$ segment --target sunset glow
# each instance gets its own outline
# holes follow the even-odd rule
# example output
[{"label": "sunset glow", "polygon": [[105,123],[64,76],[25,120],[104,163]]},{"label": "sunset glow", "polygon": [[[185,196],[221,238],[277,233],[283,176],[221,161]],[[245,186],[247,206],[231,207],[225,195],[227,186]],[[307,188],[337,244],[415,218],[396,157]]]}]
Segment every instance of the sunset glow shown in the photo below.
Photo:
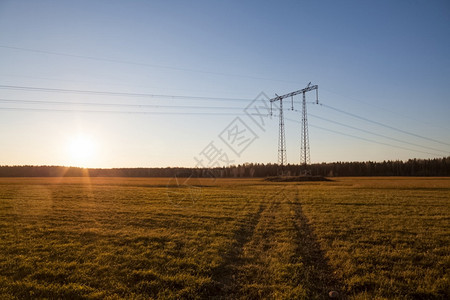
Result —
[{"label": "sunset glow", "polygon": [[69,140],[68,146],[69,164],[72,165],[82,167],[88,167],[94,162],[96,155],[96,144],[94,140],[90,137],[85,135],[79,135]]}]

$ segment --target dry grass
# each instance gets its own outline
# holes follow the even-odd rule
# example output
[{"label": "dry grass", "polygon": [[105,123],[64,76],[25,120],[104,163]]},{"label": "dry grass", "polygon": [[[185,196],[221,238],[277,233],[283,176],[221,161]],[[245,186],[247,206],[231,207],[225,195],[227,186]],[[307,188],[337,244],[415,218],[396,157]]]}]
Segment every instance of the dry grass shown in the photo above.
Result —
[{"label": "dry grass", "polygon": [[363,298],[445,299],[449,297],[450,237],[450,179],[372,178],[341,178],[334,182],[273,183],[248,179],[192,179],[186,182],[166,179],[115,178],[2,178],[0,184],[0,298],[136,298],[290,298],[315,299],[326,298],[329,290],[336,289],[346,298]]}]

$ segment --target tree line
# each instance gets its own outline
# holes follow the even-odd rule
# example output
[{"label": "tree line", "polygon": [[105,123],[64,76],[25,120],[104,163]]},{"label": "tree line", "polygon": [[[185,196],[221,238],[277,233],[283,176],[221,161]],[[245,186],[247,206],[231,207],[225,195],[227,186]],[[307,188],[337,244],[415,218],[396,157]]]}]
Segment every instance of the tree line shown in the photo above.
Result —
[{"label": "tree line", "polygon": [[181,168],[177,167],[155,168],[113,168],[109,169],[69,167],[59,166],[33,166],[29,165],[21,166],[0,166],[0,177],[79,177],[83,176],[98,177],[198,177],[233,178],[263,177],[276,176],[281,174],[293,176],[304,174],[306,171],[312,175],[328,177],[341,176],[450,176],[450,157],[427,159],[410,159],[406,161],[360,162],[343,162],[321,163],[311,164],[306,167],[293,164],[282,166],[276,164],[248,163],[219,168]]}]

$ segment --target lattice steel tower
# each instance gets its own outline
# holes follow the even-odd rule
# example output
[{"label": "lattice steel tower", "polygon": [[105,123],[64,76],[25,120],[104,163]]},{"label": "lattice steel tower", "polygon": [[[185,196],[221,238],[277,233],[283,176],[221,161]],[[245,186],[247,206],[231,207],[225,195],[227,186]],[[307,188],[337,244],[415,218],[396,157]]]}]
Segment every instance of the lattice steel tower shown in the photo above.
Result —
[{"label": "lattice steel tower", "polygon": [[310,164],[310,157],[309,136],[308,130],[307,113],[306,98],[305,91],[303,92],[302,111],[302,118],[301,139],[300,164],[303,165],[304,170],[303,170],[306,174],[307,172],[307,165]]},{"label": "lattice steel tower", "polygon": [[[303,173],[308,173],[308,169],[307,167],[310,163],[310,155],[309,138],[307,116],[306,96],[306,92],[316,90],[316,104],[318,104],[318,85],[313,85],[312,86],[310,82],[307,87],[303,89],[290,93],[280,96],[276,95],[275,98],[270,99],[271,106],[274,101],[280,101],[280,119],[279,123],[278,158],[278,162],[282,167],[286,162],[286,145],[285,138],[284,121],[282,100],[291,96],[292,100],[294,95],[303,94],[302,105],[302,113],[301,144],[300,159],[300,163],[303,167]],[[292,110],[293,108],[293,99],[292,101]]]},{"label": "lattice steel tower", "polygon": [[279,127],[278,148],[278,164],[281,168],[281,172],[283,173],[283,167],[286,162],[287,162],[286,151],[286,145],[285,134],[284,123],[283,102],[283,96],[279,96],[275,93],[276,97],[271,99],[270,98],[271,110],[271,115],[272,113],[272,103],[276,101],[280,101],[279,112]]},{"label": "lattice steel tower", "polygon": [[278,151],[278,163],[281,167],[283,172],[283,167],[286,162],[287,162],[286,147],[285,132],[284,125],[283,104],[283,102],[281,98],[280,100],[280,104],[279,123],[279,130]]}]

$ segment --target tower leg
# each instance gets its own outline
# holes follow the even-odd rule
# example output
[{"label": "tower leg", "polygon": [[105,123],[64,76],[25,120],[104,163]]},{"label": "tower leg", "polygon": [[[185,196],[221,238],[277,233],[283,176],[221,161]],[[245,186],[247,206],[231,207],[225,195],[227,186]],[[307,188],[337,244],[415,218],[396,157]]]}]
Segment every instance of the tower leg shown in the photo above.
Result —
[{"label": "tower leg", "polygon": [[286,163],[287,158],[286,157],[286,149],[285,134],[284,123],[283,106],[283,102],[281,98],[280,103],[279,126],[279,133],[278,154],[278,163],[281,169],[281,175],[284,175],[284,166]]},{"label": "tower leg", "polygon": [[302,174],[306,175],[311,173],[308,166],[310,163],[310,155],[309,140],[308,127],[307,116],[306,99],[305,92],[303,92],[302,111],[302,117],[301,140],[301,151],[300,158],[301,170],[301,174]]}]

